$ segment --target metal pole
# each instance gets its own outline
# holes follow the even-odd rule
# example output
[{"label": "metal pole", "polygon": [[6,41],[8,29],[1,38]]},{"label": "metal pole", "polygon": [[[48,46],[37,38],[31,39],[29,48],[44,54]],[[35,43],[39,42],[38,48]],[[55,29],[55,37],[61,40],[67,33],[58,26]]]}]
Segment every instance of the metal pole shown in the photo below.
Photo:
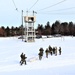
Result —
[{"label": "metal pole", "polygon": [[23,40],[23,9],[22,11],[22,42]]},{"label": "metal pole", "polygon": [[[32,33],[33,37],[32,39],[34,42],[34,32]],[[32,30],[34,31],[34,20],[33,21],[33,26]],[[34,9],[33,11],[33,18],[34,16]]]},{"label": "metal pole", "polygon": [[23,24],[23,9],[22,11],[22,26]]}]

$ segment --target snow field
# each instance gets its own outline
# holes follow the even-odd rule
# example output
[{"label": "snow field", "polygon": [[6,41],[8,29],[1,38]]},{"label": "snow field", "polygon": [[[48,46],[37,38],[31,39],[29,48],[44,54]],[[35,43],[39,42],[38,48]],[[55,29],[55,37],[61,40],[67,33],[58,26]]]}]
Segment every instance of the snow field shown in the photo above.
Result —
[{"label": "snow field", "polygon": [[[22,42],[22,40],[20,39],[16,39],[19,37],[14,37],[0,38],[0,75],[19,75],[23,74],[30,75],[36,75],[34,74],[39,75],[75,75],[75,70],[74,72],[75,66],[75,44],[74,40],[75,42],[75,37],[70,37],[71,36],[67,37],[64,37],[60,38],[62,37],[56,38],[58,37],[54,38],[56,37],[52,38],[50,38],[36,39],[35,42],[31,43]],[[54,56],[49,55],[49,56],[47,59],[44,51],[44,55],[41,61],[39,60],[38,55],[40,47],[41,47],[45,48],[43,49],[46,50],[46,47],[47,49],[50,44],[53,48],[54,47],[56,46],[57,48],[61,47],[62,51],[62,55],[60,55],[58,54],[57,56],[53,55]],[[27,65],[24,65],[24,63],[21,67],[19,63],[20,59],[20,55],[23,51],[26,54],[27,58]]]}]

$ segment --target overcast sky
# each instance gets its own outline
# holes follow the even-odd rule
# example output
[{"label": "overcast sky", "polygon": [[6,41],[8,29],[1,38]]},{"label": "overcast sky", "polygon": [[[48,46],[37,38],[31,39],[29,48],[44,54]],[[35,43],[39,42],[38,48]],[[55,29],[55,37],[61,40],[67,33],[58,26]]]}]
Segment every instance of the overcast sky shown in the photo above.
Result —
[{"label": "overcast sky", "polygon": [[[26,11],[28,10],[29,12],[28,14],[31,15],[32,15],[32,12],[33,10],[37,12],[37,14],[35,14],[36,18],[35,28],[36,26],[37,28],[37,24],[44,24],[44,26],[47,22],[48,21],[49,21],[51,25],[53,23],[57,20],[60,20],[60,22],[66,22],[64,21],[68,22],[73,21],[75,24],[75,0],[0,0],[0,27],[3,26],[10,26],[10,27],[12,26],[17,27],[15,26],[20,26],[22,23],[21,17],[21,13],[22,9],[24,11],[24,15],[22,16],[26,16],[27,15]],[[23,23],[24,25],[26,24],[24,23]],[[16,9],[17,7],[17,11]]]}]

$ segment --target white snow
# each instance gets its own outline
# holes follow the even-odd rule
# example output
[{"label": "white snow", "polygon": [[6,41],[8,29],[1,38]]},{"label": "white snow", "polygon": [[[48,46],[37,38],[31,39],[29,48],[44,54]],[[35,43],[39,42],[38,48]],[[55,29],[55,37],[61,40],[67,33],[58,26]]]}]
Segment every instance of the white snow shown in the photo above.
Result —
[{"label": "white snow", "polygon": [[[69,37],[65,36],[67,37],[58,37],[48,38],[36,39],[35,42],[29,43],[24,42],[20,39],[17,38],[19,37],[0,37],[0,75],[23,75],[21,74],[28,75],[75,75],[75,45],[74,47],[75,43],[75,37],[67,36]],[[48,48],[49,44],[50,45],[53,47],[55,47],[55,45],[58,49],[60,46],[62,50],[62,54],[60,55],[59,56],[59,52],[57,56],[53,55],[54,56],[49,55],[49,56],[47,59],[44,51],[44,55],[41,61],[40,61],[38,57],[39,50],[42,46],[43,47],[45,52],[46,48]],[[20,59],[20,55],[23,51],[26,54],[27,58],[27,65],[24,65],[23,63],[22,67],[19,63]]]}]

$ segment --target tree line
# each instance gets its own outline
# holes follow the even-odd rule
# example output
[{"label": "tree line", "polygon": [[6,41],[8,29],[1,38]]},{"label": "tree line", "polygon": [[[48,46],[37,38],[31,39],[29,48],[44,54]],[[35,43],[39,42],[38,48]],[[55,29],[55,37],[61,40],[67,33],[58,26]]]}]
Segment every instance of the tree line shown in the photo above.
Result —
[{"label": "tree line", "polygon": [[[65,36],[66,34],[67,36],[70,35],[75,36],[75,24],[73,22],[69,22],[68,24],[68,22],[64,22],[60,23],[60,21],[54,21],[56,22],[51,25],[50,24],[49,20],[46,24],[47,25],[39,24],[38,24],[37,28],[34,30],[38,33],[35,34],[42,35],[51,35],[60,34]],[[25,28],[21,25],[22,26],[16,27],[12,26],[10,29],[8,25],[6,28],[3,26],[1,26],[1,30],[2,28],[5,32],[7,37],[8,36],[16,36],[14,35],[18,36],[23,34],[24,36],[24,32]]]},{"label": "tree line", "polygon": [[16,27],[12,26],[11,29],[8,25],[6,28],[3,26],[1,26],[1,29],[5,31],[5,35],[3,36],[18,36],[24,34],[24,29],[22,25],[18,27]]},{"label": "tree line", "polygon": [[47,22],[47,24],[43,26],[42,24],[38,24],[38,26],[36,30],[37,30],[39,35],[51,35],[60,34],[65,36],[68,35],[66,36],[70,35],[75,36],[75,24],[72,22],[68,22],[70,23],[66,22],[60,23],[60,21],[54,21],[56,22],[51,25],[50,26],[50,22]]}]

